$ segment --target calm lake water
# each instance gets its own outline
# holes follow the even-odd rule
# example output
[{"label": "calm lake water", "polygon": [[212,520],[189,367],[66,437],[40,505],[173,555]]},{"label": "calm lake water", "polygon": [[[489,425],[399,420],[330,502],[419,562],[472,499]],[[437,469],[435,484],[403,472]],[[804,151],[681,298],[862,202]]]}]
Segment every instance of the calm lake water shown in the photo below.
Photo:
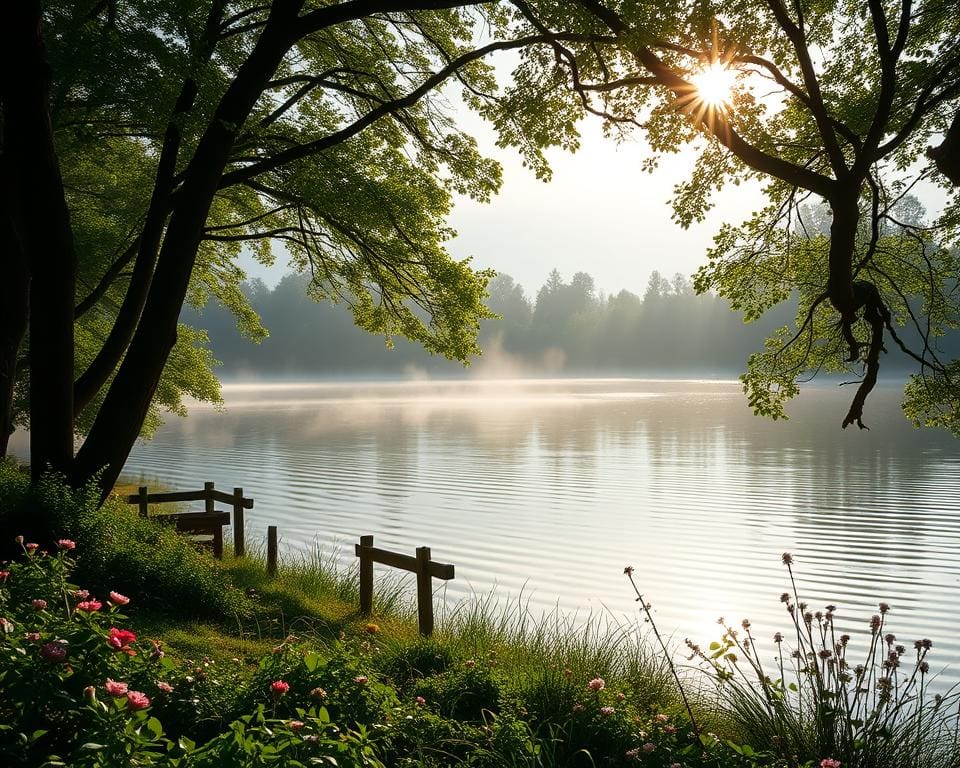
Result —
[{"label": "calm lake water", "polygon": [[491,590],[527,602],[535,613],[556,607],[583,616],[591,612],[636,618],[637,605],[622,568],[630,564],[663,632],[705,644],[719,636],[716,618],[751,619],[761,635],[789,627],[779,596],[789,585],[780,554],[793,552],[800,589],[814,610],[834,602],[845,627],[860,633],[881,599],[892,605],[889,626],[901,642],[929,636],[935,643],[930,665],[952,681],[960,678],[960,443],[941,432],[914,430],[899,414],[897,389],[879,390],[868,403],[869,433],[838,428],[853,391],[829,386],[805,390],[784,424],[753,417],[736,382],[599,379],[492,382],[428,382],[226,386],[226,412],[195,406],[186,420],[171,417],[154,440],[137,446],[125,472],[177,488],[193,488],[210,479],[225,490],[239,484],[257,503],[247,519],[248,536],[263,537],[268,523],[280,526],[281,552],[318,545],[348,561],[357,536],[373,533],[379,546],[411,553],[416,546],[431,545],[434,559],[455,563],[457,576],[445,590],[448,602]]}]

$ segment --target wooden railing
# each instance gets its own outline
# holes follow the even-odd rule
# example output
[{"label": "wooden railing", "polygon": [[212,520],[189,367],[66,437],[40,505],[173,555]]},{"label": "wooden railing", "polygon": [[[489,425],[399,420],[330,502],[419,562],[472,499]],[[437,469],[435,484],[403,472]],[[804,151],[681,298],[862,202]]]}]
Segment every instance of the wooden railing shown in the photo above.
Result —
[{"label": "wooden railing", "polygon": [[230,514],[214,509],[215,501],[232,505],[232,520],[235,556],[245,555],[244,510],[254,508],[254,499],[243,496],[243,488],[234,488],[232,494],[216,490],[213,482],[205,482],[203,490],[149,493],[146,486],[139,487],[138,493],[127,496],[127,503],[138,505],[140,517],[148,517],[149,504],[204,501],[204,512],[166,513],[154,516],[165,521],[174,523],[179,531],[196,535],[212,536],[211,544],[216,557],[222,557],[223,547],[223,526],[231,524]]},{"label": "wooden railing", "polygon": [[378,563],[415,573],[417,585],[418,624],[420,633],[426,636],[432,635],[434,624],[432,579],[452,580],[455,575],[454,565],[432,561],[430,547],[418,547],[414,557],[373,547],[374,536],[360,536],[360,543],[355,546],[355,554],[360,559],[359,576],[360,598],[360,612],[365,615],[372,613],[373,595],[373,564]]}]

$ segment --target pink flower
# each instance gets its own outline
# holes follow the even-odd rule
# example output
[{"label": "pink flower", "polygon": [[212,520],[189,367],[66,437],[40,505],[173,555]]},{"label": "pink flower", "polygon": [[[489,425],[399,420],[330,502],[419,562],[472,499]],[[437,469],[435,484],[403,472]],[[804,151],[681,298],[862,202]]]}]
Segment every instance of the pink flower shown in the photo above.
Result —
[{"label": "pink flower", "polygon": [[42,599],[34,599],[32,602],[33,610],[40,611],[44,610],[47,606],[47,601]]},{"label": "pink flower", "polygon": [[107,693],[113,696],[123,696],[127,694],[128,690],[128,684],[124,682],[116,682],[109,678],[108,677],[104,686]]},{"label": "pink flower", "polygon": [[24,543],[24,537],[23,535],[19,535],[15,537],[15,542],[21,545]]},{"label": "pink flower", "polygon": [[124,606],[130,603],[130,598],[112,590],[109,594],[109,599],[112,604],[119,606]]},{"label": "pink flower", "polygon": [[164,681],[157,681],[157,687],[161,692],[166,693],[171,693],[174,691],[174,687],[168,683]]},{"label": "pink flower", "polygon": [[301,721],[297,720],[293,720],[288,722],[288,727],[295,732],[299,732],[303,728],[305,724]]},{"label": "pink flower", "polygon": [[417,706],[420,707],[424,706],[426,703],[426,699],[422,696],[417,696],[415,700]]},{"label": "pink flower", "polygon": [[108,643],[115,648],[120,649],[124,648],[130,643],[136,641],[137,637],[136,634],[129,630],[111,627],[109,634]]},{"label": "pink flower", "polygon": [[591,691],[597,692],[601,690],[605,687],[605,681],[601,678],[596,678],[591,680],[590,680],[587,686]]},{"label": "pink flower", "polygon": [[62,550],[70,551],[76,549],[76,543],[72,540],[64,538],[65,539],[59,539],[56,543],[57,547]]},{"label": "pink flower", "polygon": [[10,572],[6,570],[0,570],[0,583],[5,582],[10,575]]},{"label": "pink flower", "polygon": [[77,610],[89,613],[98,612],[102,607],[102,603],[94,598],[89,600],[81,601],[76,606]]},{"label": "pink flower", "polygon": [[669,718],[666,714],[660,713],[655,716],[655,720],[658,722],[662,723],[667,722]]},{"label": "pink flower", "polygon": [[612,716],[615,712],[615,708],[611,706],[605,706],[600,708],[600,714],[604,716]]},{"label": "pink flower", "polygon": [[364,675],[359,675],[354,678],[354,682],[360,685],[366,685],[368,682],[368,677]]},{"label": "pink flower", "polygon": [[677,728],[676,727],[671,725],[668,725],[663,728],[665,734],[671,735],[675,734],[677,732]]},{"label": "pink flower", "polygon": [[40,653],[41,657],[48,661],[55,663],[62,663],[66,659],[68,652],[68,645],[66,641],[60,640],[56,640],[43,645],[40,649]]},{"label": "pink flower", "polygon": [[841,761],[831,758],[824,758],[820,763],[820,768],[841,768]]},{"label": "pink flower", "polygon": [[644,753],[649,754],[656,750],[656,745],[652,742],[648,742],[643,744],[641,749]]},{"label": "pink flower", "polygon": [[142,710],[148,708],[151,704],[150,700],[146,695],[141,692],[135,691],[129,691],[127,694],[127,702],[130,709],[135,710]]},{"label": "pink flower", "polygon": [[84,589],[79,589],[71,592],[72,597],[77,600],[86,600],[90,595],[89,591]]},{"label": "pink flower", "polygon": [[29,632],[24,634],[24,639],[30,642],[36,642],[40,640],[41,636],[39,632]]},{"label": "pink flower", "polygon": [[32,553],[37,550],[39,545],[35,543],[28,543],[23,546],[27,552]]},{"label": "pink flower", "polygon": [[135,642],[137,638],[136,634],[128,630],[112,627],[109,632],[109,636],[107,639],[108,644],[116,650],[133,656],[137,653],[130,647],[130,643]]},{"label": "pink flower", "polygon": [[83,691],[83,695],[85,699],[91,702],[96,702],[96,691],[94,686],[86,686]]},{"label": "pink flower", "polygon": [[276,697],[279,697],[288,692],[290,687],[288,683],[282,680],[276,680],[271,683],[270,688],[271,693]]},{"label": "pink flower", "polygon": [[633,748],[625,752],[625,757],[629,759],[634,759],[638,758],[639,754],[639,748]]}]

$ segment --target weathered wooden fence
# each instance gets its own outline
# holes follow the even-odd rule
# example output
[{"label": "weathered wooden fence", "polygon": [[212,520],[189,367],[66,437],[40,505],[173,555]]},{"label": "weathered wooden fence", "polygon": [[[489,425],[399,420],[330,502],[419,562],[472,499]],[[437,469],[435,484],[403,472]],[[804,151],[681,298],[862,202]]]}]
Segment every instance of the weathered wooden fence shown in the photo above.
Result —
[{"label": "weathered wooden fence", "polygon": [[178,531],[194,535],[213,537],[211,543],[215,557],[223,557],[223,526],[231,524],[231,516],[228,512],[215,510],[215,502],[232,505],[232,521],[235,556],[245,555],[244,510],[254,508],[254,499],[243,496],[243,488],[234,488],[232,494],[216,490],[213,482],[205,482],[203,490],[149,493],[146,486],[139,487],[138,493],[127,496],[127,503],[138,505],[140,516],[147,517],[149,504],[204,501],[204,512],[165,513],[154,516],[165,522],[174,522]]},{"label": "weathered wooden fence", "polygon": [[432,579],[452,580],[455,575],[454,565],[436,562],[431,559],[431,551],[429,547],[418,547],[415,557],[373,547],[374,538],[372,535],[360,536],[360,543],[355,546],[355,553],[359,560],[360,613],[368,615],[372,612],[373,598],[373,564],[378,563],[415,573],[417,586],[418,625],[421,634],[427,636],[432,635],[434,624]]}]

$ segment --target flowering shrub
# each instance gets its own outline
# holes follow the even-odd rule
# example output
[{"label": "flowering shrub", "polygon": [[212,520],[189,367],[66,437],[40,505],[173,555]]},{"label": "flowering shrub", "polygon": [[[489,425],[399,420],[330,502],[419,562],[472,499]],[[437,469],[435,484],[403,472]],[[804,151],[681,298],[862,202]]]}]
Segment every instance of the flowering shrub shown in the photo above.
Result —
[{"label": "flowering shrub", "polygon": [[164,748],[161,725],[147,713],[152,696],[165,695],[158,687],[169,671],[169,665],[139,647],[136,634],[123,626],[127,619],[116,604],[103,602],[68,581],[76,545],[72,540],[61,539],[52,553],[19,538],[23,560],[2,566],[6,575],[0,588],[0,613],[4,630],[0,636],[0,676],[5,694],[0,702],[0,722],[16,724],[0,729],[0,754],[11,764],[32,764],[37,755],[59,754],[77,765],[106,764],[130,752],[157,754]]},{"label": "flowering shrub", "polygon": [[[77,546],[70,540],[60,539],[54,552],[18,538],[23,558],[0,567],[0,766],[70,765],[78,767],[148,765],[180,766],[237,766],[306,764],[332,758],[341,766],[381,766],[363,729],[352,731],[334,726],[327,711],[316,698],[311,707],[278,706],[292,688],[289,683],[276,677],[249,714],[230,724],[226,732],[200,745],[185,737],[170,741],[154,710],[182,706],[184,701],[176,698],[178,688],[189,689],[197,677],[176,668],[156,641],[143,642],[129,626],[121,608],[132,601],[114,590],[106,602],[69,582]],[[277,662],[270,656],[261,667],[266,669]]]}]

